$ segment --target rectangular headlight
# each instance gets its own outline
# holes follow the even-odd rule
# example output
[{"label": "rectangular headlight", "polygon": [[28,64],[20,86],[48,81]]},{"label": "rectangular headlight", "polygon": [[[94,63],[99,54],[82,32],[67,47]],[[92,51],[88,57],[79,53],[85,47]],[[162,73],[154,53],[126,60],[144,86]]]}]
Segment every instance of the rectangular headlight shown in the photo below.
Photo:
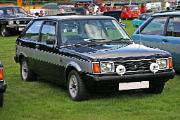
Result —
[{"label": "rectangular headlight", "polygon": [[14,21],[8,21],[9,26],[10,25],[14,24]]},{"label": "rectangular headlight", "polygon": [[101,62],[100,65],[101,69],[101,73],[105,73],[114,72],[114,63],[112,62]]},{"label": "rectangular headlight", "polygon": [[16,24],[20,24],[20,21],[18,20],[16,20]]},{"label": "rectangular headlight", "polygon": [[159,69],[162,70],[169,68],[168,67],[168,59],[163,58],[161,59],[157,59],[156,62],[159,66]]}]

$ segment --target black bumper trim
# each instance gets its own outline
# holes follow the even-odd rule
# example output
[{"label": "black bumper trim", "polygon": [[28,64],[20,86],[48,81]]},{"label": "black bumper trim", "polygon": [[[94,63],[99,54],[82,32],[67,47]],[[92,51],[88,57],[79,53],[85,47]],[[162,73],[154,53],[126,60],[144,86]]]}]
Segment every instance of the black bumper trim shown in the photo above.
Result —
[{"label": "black bumper trim", "polygon": [[143,81],[141,80],[150,81],[152,79],[173,79],[175,75],[175,71],[173,70],[170,71],[158,73],[153,74],[155,73],[136,74],[132,75],[126,75],[122,76],[118,75],[97,75],[87,74],[85,78],[88,80],[97,81],[97,82],[100,81],[117,81],[121,82],[120,81],[124,82],[129,81]]}]

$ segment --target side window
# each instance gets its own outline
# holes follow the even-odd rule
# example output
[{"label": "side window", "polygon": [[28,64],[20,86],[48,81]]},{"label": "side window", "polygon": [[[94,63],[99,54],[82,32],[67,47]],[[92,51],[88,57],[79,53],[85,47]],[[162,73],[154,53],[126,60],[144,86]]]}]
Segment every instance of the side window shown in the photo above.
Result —
[{"label": "side window", "polygon": [[161,17],[157,18],[154,18],[141,32],[141,34],[154,35],[163,35],[164,31],[165,24],[167,19],[167,17]]},{"label": "side window", "polygon": [[33,41],[38,41],[39,39],[39,33],[41,26],[43,22],[44,21],[37,21],[33,22],[31,26],[30,26],[22,37],[24,39],[30,40]]},{"label": "side window", "polygon": [[170,18],[169,21],[167,28],[166,35],[169,36],[180,37],[180,17],[173,17],[175,18]]},{"label": "side window", "polygon": [[46,42],[51,42],[51,44],[55,42],[56,38],[56,22],[51,22],[47,21],[46,23],[45,21],[42,27],[41,34],[41,42],[48,43]]}]

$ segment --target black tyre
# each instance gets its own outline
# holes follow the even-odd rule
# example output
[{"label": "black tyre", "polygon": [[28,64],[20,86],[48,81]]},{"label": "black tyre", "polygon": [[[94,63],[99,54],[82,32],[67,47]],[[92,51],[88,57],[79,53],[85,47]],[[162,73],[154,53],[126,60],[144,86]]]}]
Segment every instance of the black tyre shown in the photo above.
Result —
[{"label": "black tyre", "polygon": [[36,80],[36,76],[31,69],[30,70],[28,64],[27,59],[23,58],[22,59],[20,63],[20,67],[21,79],[25,81],[32,81]]},{"label": "black tyre", "polygon": [[2,25],[0,31],[1,29],[0,33],[1,31],[1,36],[5,37],[9,36],[9,32],[7,28],[5,27],[7,26]]},{"label": "black tyre", "polygon": [[68,91],[69,95],[72,100],[76,101],[80,101],[84,100],[88,98],[88,93],[85,85],[79,75],[75,70],[73,70],[69,73],[68,78],[68,85],[67,83]]},{"label": "black tyre", "polygon": [[3,93],[0,93],[0,107],[3,107]]},{"label": "black tyre", "polygon": [[147,93],[159,94],[163,92],[164,87],[165,83],[150,83],[150,88],[146,89],[143,90]]}]

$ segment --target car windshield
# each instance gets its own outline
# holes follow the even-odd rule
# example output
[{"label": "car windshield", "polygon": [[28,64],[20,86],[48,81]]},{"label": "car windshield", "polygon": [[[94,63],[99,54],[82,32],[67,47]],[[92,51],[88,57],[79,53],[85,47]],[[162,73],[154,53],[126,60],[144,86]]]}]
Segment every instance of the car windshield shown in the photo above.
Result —
[{"label": "car windshield", "polygon": [[27,14],[27,13],[24,9],[17,7],[9,7],[5,8],[1,8],[0,11],[0,15],[3,16],[26,16]]},{"label": "car windshield", "polygon": [[125,41],[129,42],[130,40],[129,36],[126,33],[115,20],[95,20],[89,19],[91,20],[69,20],[65,21],[61,24],[62,42],[64,45],[71,44],[85,43],[96,42],[123,42],[121,41],[127,42]]},{"label": "car windshield", "polygon": [[18,7],[14,8],[16,14],[28,15],[27,14],[27,13],[23,8],[19,8]]},{"label": "car windshield", "polygon": [[129,6],[131,10],[138,10],[139,9],[138,6],[132,5],[134,6]]}]

